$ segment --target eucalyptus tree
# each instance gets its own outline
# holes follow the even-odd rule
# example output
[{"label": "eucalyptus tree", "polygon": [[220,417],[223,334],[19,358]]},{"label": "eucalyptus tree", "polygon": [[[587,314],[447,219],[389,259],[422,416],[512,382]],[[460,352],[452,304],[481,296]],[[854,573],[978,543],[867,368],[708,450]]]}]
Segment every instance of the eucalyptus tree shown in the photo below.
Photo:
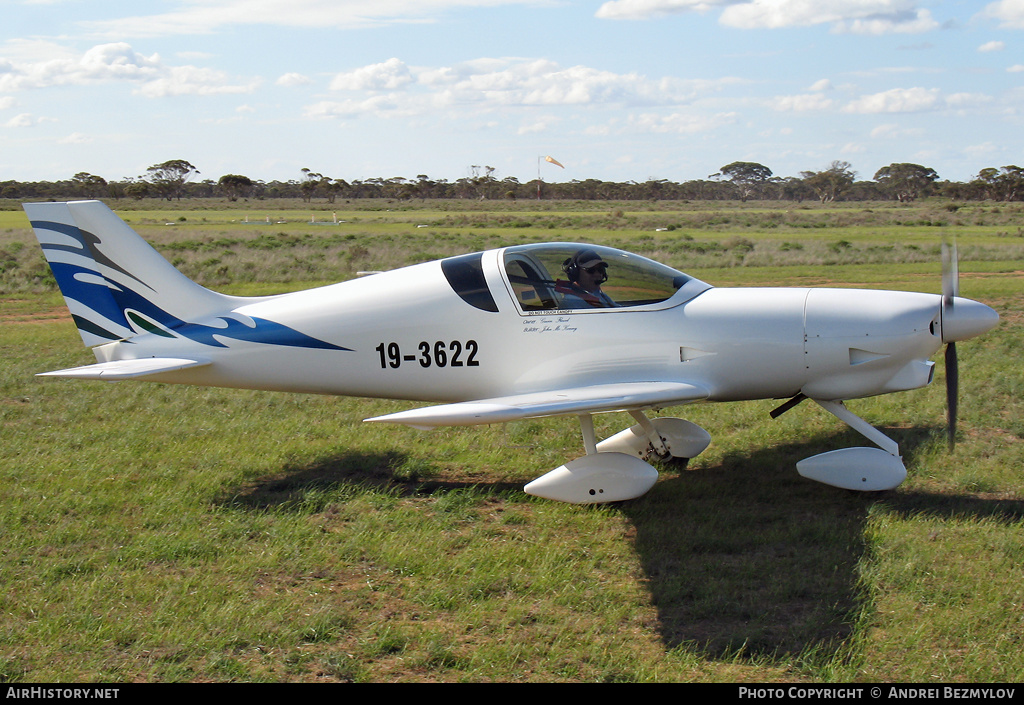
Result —
[{"label": "eucalyptus tree", "polygon": [[225,194],[230,201],[237,201],[239,197],[246,198],[251,194],[254,184],[250,178],[243,175],[231,174],[226,174],[219,179],[217,186],[221,192]]},{"label": "eucalyptus tree", "polygon": [[104,178],[85,172],[78,172],[72,179],[80,194],[86,198],[96,198],[105,194],[108,188],[107,182]]},{"label": "eucalyptus tree", "polygon": [[304,201],[310,202],[314,196],[321,182],[324,178],[322,174],[314,172],[305,167],[301,169],[303,177],[300,187]]},{"label": "eucalyptus tree", "polygon": [[754,195],[759,195],[763,188],[772,178],[772,172],[770,168],[758,163],[737,161],[721,167],[719,173],[710,177],[719,179],[723,178],[727,179],[736,186],[741,201],[745,202]]},{"label": "eucalyptus tree", "polygon": [[805,182],[817,195],[822,204],[829,203],[835,200],[853,185],[856,175],[848,162],[836,160],[831,163],[828,169],[817,172],[807,171],[801,172],[801,176]]},{"label": "eucalyptus tree", "polygon": [[169,201],[175,198],[180,200],[186,183],[191,177],[200,173],[196,167],[184,159],[174,159],[147,168],[147,178],[157,194]]},{"label": "eucalyptus tree", "polygon": [[1024,169],[1015,165],[1008,165],[997,169],[993,167],[982,169],[979,173],[975,181],[987,198],[991,198],[995,200],[1006,201],[1016,200],[1024,196]]},{"label": "eucalyptus tree", "polygon": [[888,193],[895,197],[899,202],[904,203],[912,202],[919,196],[926,193],[930,186],[938,179],[938,175],[933,169],[912,163],[893,163],[878,170],[874,176],[874,180]]}]

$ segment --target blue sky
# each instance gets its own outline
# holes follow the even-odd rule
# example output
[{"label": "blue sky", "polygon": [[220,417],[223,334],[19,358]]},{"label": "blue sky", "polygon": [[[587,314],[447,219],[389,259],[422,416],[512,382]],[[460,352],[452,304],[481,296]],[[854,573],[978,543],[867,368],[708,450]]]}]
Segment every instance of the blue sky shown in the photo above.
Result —
[{"label": "blue sky", "polygon": [[[760,161],[780,177],[824,169],[834,160],[847,161],[863,180],[892,162],[915,162],[935,169],[941,178],[967,182],[986,166],[1024,165],[1024,0],[593,0],[177,0],[120,2],[115,0],[0,0],[0,180],[62,180],[84,170],[111,180],[142,175],[150,165],[178,157],[192,162],[207,179],[233,172],[264,180],[300,179],[302,167],[345,180],[399,176],[457,180],[475,165],[495,167],[495,176],[556,181],[591,178],[616,181],[704,179],[732,161]],[[538,162],[540,155],[553,155],[566,169]]]}]

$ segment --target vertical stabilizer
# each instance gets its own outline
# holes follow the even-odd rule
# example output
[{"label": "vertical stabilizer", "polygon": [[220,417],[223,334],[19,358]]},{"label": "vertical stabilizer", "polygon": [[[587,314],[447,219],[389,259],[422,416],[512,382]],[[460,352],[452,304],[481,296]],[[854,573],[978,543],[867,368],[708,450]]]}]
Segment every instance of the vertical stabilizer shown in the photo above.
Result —
[{"label": "vertical stabilizer", "polygon": [[141,333],[175,329],[186,322],[229,311],[242,300],[213,292],[193,282],[178,271],[104,204],[98,201],[24,204],[24,208],[85,344],[91,346],[133,337]]}]

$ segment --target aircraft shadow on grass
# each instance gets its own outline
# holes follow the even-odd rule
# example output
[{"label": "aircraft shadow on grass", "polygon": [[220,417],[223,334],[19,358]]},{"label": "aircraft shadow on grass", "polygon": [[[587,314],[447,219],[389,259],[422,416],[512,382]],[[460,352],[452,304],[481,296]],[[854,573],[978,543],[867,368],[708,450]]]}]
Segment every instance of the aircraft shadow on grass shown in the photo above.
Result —
[{"label": "aircraft shadow on grass", "polygon": [[[801,478],[794,469],[795,462],[813,452],[851,441],[848,430],[815,435],[802,442],[725,455],[719,464],[690,471],[665,468],[658,486],[643,498],[612,505],[633,523],[636,532],[633,540],[659,620],[657,629],[666,648],[691,647],[711,658],[779,658],[815,652],[830,654],[841,650],[866,599],[858,587],[858,564],[866,554],[865,529],[871,505],[884,501],[887,509],[906,515],[1002,517],[1009,521],[1024,519],[1024,502],[904,491],[865,493],[837,489]],[[311,490],[343,487],[381,489],[412,497],[472,488],[516,498],[520,484],[445,481],[443,471],[423,479],[408,471],[410,457],[400,452],[371,453],[353,452],[327,456],[307,465],[290,467],[223,496],[222,503],[244,508],[294,507],[296,511],[317,511],[302,500]],[[916,448],[943,436],[943,427],[885,428],[899,443],[906,461],[912,462]]]},{"label": "aircraft shadow on grass", "polygon": [[454,482],[444,480],[443,473],[430,468],[417,469],[416,459],[406,453],[395,451],[372,453],[353,451],[325,456],[308,464],[284,467],[280,471],[256,481],[244,487],[237,487],[222,496],[220,503],[257,509],[298,505],[310,490],[329,490],[344,486],[394,492],[404,496],[428,495],[440,491],[485,487],[494,492],[521,492],[521,484],[505,483]]},{"label": "aircraft shadow on grass", "polygon": [[643,566],[663,643],[669,648],[685,646],[713,658],[780,657],[816,649],[835,650],[849,637],[861,600],[857,587],[857,564],[865,553],[864,531],[869,507],[880,495],[851,492],[810,482],[796,474],[793,465],[810,448],[831,442],[823,439],[727,455],[715,466],[662,479],[658,492],[642,504],[621,507],[636,528],[635,547]]},{"label": "aircraft shadow on grass", "polygon": [[[869,549],[865,533],[871,507],[879,503],[901,516],[974,517],[1017,521],[1024,517],[1024,502],[898,490],[874,493],[860,493],[832,488],[800,478],[793,468],[795,461],[823,447],[849,442],[846,431],[816,436],[799,443],[728,455],[717,466],[664,478],[644,502],[624,503],[621,509],[636,527],[635,545],[646,574],[652,601],[658,610],[661,638],[667,647],[690,646],[713,658],[797,656],[816,652],[830,654],[840,651],[867,599],[859,586],[858,565]],[[943,427],[884,428],[885,432],[899,442],[905,460],[912,464],[916,449],[943,436]]]}]

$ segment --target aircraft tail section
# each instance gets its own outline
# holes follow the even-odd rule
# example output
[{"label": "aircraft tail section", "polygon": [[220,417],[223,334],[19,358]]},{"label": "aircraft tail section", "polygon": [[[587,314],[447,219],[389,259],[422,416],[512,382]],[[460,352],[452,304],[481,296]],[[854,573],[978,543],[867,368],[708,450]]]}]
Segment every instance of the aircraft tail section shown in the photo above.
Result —
[{"label": "aircraft tail section", "polygon": [[243,300],[213,292],[195,283],[182,274],[103,203],[97,200],[62,203],[30,203],[24,207],[50,267],[86,346],[94,346],[135,336],[144,332],[157,333],[174,329],[184,322],[230,310]]}]

